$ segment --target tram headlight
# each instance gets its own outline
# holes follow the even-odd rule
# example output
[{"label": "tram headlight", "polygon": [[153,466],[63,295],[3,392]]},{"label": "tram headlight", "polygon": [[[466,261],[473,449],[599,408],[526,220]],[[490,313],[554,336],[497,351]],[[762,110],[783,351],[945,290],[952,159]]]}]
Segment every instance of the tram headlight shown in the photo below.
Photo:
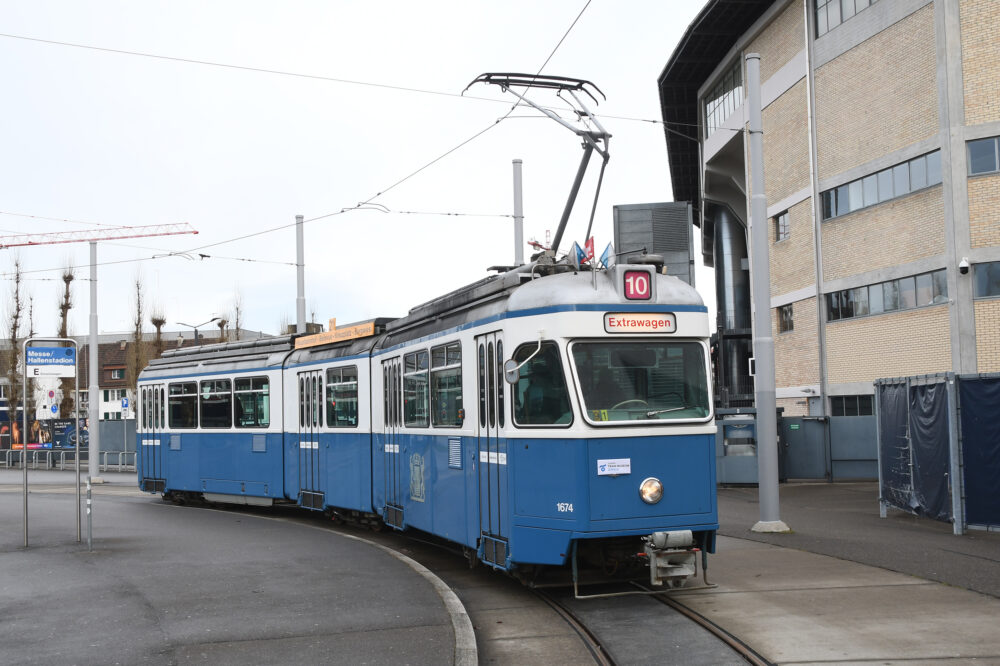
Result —
[{"label": "tram headlight", "polygon": [[639,488],[639,493],[642,500],[648,504],[655,504],[662,498],[664,488],[660,480],[654,477],[649,477],[642,481]]}]

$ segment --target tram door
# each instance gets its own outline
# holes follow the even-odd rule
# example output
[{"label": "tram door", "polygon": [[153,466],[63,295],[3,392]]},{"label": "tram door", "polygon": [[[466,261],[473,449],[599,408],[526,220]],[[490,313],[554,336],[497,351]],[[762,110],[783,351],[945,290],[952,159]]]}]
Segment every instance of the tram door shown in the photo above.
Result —
[{"label": "tram door", "polygon": [[322,487],[321,449],[319,443],[319,429],[323,422],[323,374],[321,370],[298,373],[298,388],[299,426],[298,430],[299,452],[299,502],[301,506],[313,509],[322,509],[324,505],[324,494]]},{"label": "tram door", "polygon": [[386,503],[384,519],[388,525],[398,528],[403,528],[403,492],[408,489],[402,478],[403,470],[400,442],[400,430],[403,420],[402,371],[400,357],[382,361],[383,381],[383,418],[384,432],[382,452],[383,458],[383,485],[386,495]]},{"label": "tram door", "polygon": [[509,518],[507,484],[507,445],[504,433],[507,405],[502,366],[504,357],[504,348],[501,333],[497,332],[476,337],[477,354],[478,422],[478,445],[479,515],[481,550],[480,557],[486,562],[500,568],[506,568],[508,555]]},{"label": "tram door", "polygon": [[167,436],[162,433],[166,426],[165,389],[164,385],[146,385],[140,391],[140,401],[137,425],[140,463],[142,471],[142,488],[147,491],[164,491],[164,480],[166,475],[164,467],[162,439]]}]

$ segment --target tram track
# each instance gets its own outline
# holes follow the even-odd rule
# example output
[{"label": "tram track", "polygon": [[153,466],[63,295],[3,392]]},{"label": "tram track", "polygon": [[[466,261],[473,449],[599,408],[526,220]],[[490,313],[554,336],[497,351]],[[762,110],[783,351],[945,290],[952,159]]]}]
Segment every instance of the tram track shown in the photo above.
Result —
[{"label": "tram track", "polygon": [[[347,525],[319,518],[318,514],[302,514],[273,507],[264,513],[257,507],[205,505],[211,508],[227,511],[254,513],[307,524],[358,538],[358,532],[365,533],[362,538],[403,553],[433,571],[448,584],[463,603],[482,591],[484,579],[496,580],[489,593],[501,595],[500,607],[530,609],[523,603],[531,598],[554,613],[554,622],[565,624],[582,645],[580,654],[589,653],[594,663],[603,666],[641,662],[654,654],[660,664],[751,664],[755,666],[772,665],[741,640],[706,617],[687,607],[667,593],[647,594],[657,590],[641,585],[628,587],[634,592],[638,586],[644,594],[632,594],[600,599],[575,599],[570,588],[530,588],[519,585],[503,586],[513,580],[482,568],[443,565],[442,555],[449,561],[460,562],[463,554],[451,544],[431,538],[391,531],[372,531],[368,527]],[[480,604],[474,602],[470,613],[481,651],[496,639],[496,622],[481,614]]]},{"label": "tram track", "polygon": [[694,622],[730,647],[748,663],[754,666],[773,666],[772,662],[765,659],[739,638],[724,629],[710,619],[680,603],[675,599],[665,595],[651,595],[651,598],[674,610]]},{"label": "tram track", "polygon": [[607,653],[598,637],[566,606],[558,601],[549,594],[540,590],[534,590],[535,595],[544,602],[565,621],[575,631],[594,658],[595,663],[601,666],[616,666],[617,662]]}]

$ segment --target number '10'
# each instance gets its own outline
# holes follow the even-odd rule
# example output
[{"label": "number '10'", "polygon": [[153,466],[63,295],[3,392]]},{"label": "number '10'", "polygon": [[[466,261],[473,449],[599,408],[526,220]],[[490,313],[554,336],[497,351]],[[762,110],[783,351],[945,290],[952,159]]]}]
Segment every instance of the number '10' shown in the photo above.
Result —
[{"label": "number '10'", "polygon": [[625,297],[632,300],[643,299],[649,299],[651,295],[650,290],[650,281],[649,274],[644,271],[627,271],[624,276],[625,290]]}]

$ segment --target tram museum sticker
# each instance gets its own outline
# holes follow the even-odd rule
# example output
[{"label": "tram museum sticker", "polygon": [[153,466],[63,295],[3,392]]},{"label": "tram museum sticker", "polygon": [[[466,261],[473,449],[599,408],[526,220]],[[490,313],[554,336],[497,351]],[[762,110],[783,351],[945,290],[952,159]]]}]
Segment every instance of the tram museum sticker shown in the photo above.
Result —
[{"label": "tram museum sticker", "polygon": [[611,476],[626,475],[631,473],[631,461],[629,457],[625,459],[601,459],[597,460],[597,472],[599,476]]},{"label": "tram museum sticker", "polygon": [[676,316],[672,313],[605,313],[604,318],[604,328],[607,333],[676,333]]}]

